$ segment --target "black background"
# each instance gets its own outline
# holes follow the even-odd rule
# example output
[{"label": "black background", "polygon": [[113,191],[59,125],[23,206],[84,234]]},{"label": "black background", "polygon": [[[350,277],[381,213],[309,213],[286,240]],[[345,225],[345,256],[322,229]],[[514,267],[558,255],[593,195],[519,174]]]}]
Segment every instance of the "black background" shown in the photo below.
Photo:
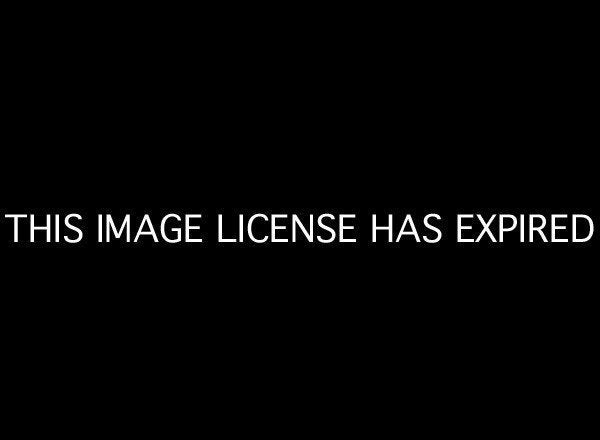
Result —
[{"label": "black background", "polygon": [[[481,421],[488,430],[511,429],[515,422],[532,421],[531,427],[573,428],[573,413],[582,421],[588,412],[585,398],[593,392],[593,342],[597,335],[594,275],[597,241],[586,245],[518,246],[461,246],[455,243],[453,219],[457,213],[585,213],[597,219],[593,154],[597,94],[591,30],[580,17],[549,20],[539,15],[451,11],[310,14],[237,10],[218,15],[211,11],[153,15],[120,13],[100,20],[99,12],[63,22],[29,12],[7,34],[3,63],[3,109],[2,212],[42,213],[151,212],[201,213],[209,218],[219,212],[355,212],[361,214],[361,244],[318,247],[271,246],[259,248],[178,247],[14,246],[3,240],[3,324],[11,413],[22,416],[37,408],[53,426],[82,420],[88,426],[108,427],[114,421],[133,420],[135,426],[174,430],[187,421],[203,426],[207,419],[226,429],[273,428],[281,422],[288,433],[328,420],[331,430],[401,428],[407,419],[427,430],[473,428]],[[373,213],[440,213],[447,222],[444,241],[438,246],[371,247],[365,221]]]}]

